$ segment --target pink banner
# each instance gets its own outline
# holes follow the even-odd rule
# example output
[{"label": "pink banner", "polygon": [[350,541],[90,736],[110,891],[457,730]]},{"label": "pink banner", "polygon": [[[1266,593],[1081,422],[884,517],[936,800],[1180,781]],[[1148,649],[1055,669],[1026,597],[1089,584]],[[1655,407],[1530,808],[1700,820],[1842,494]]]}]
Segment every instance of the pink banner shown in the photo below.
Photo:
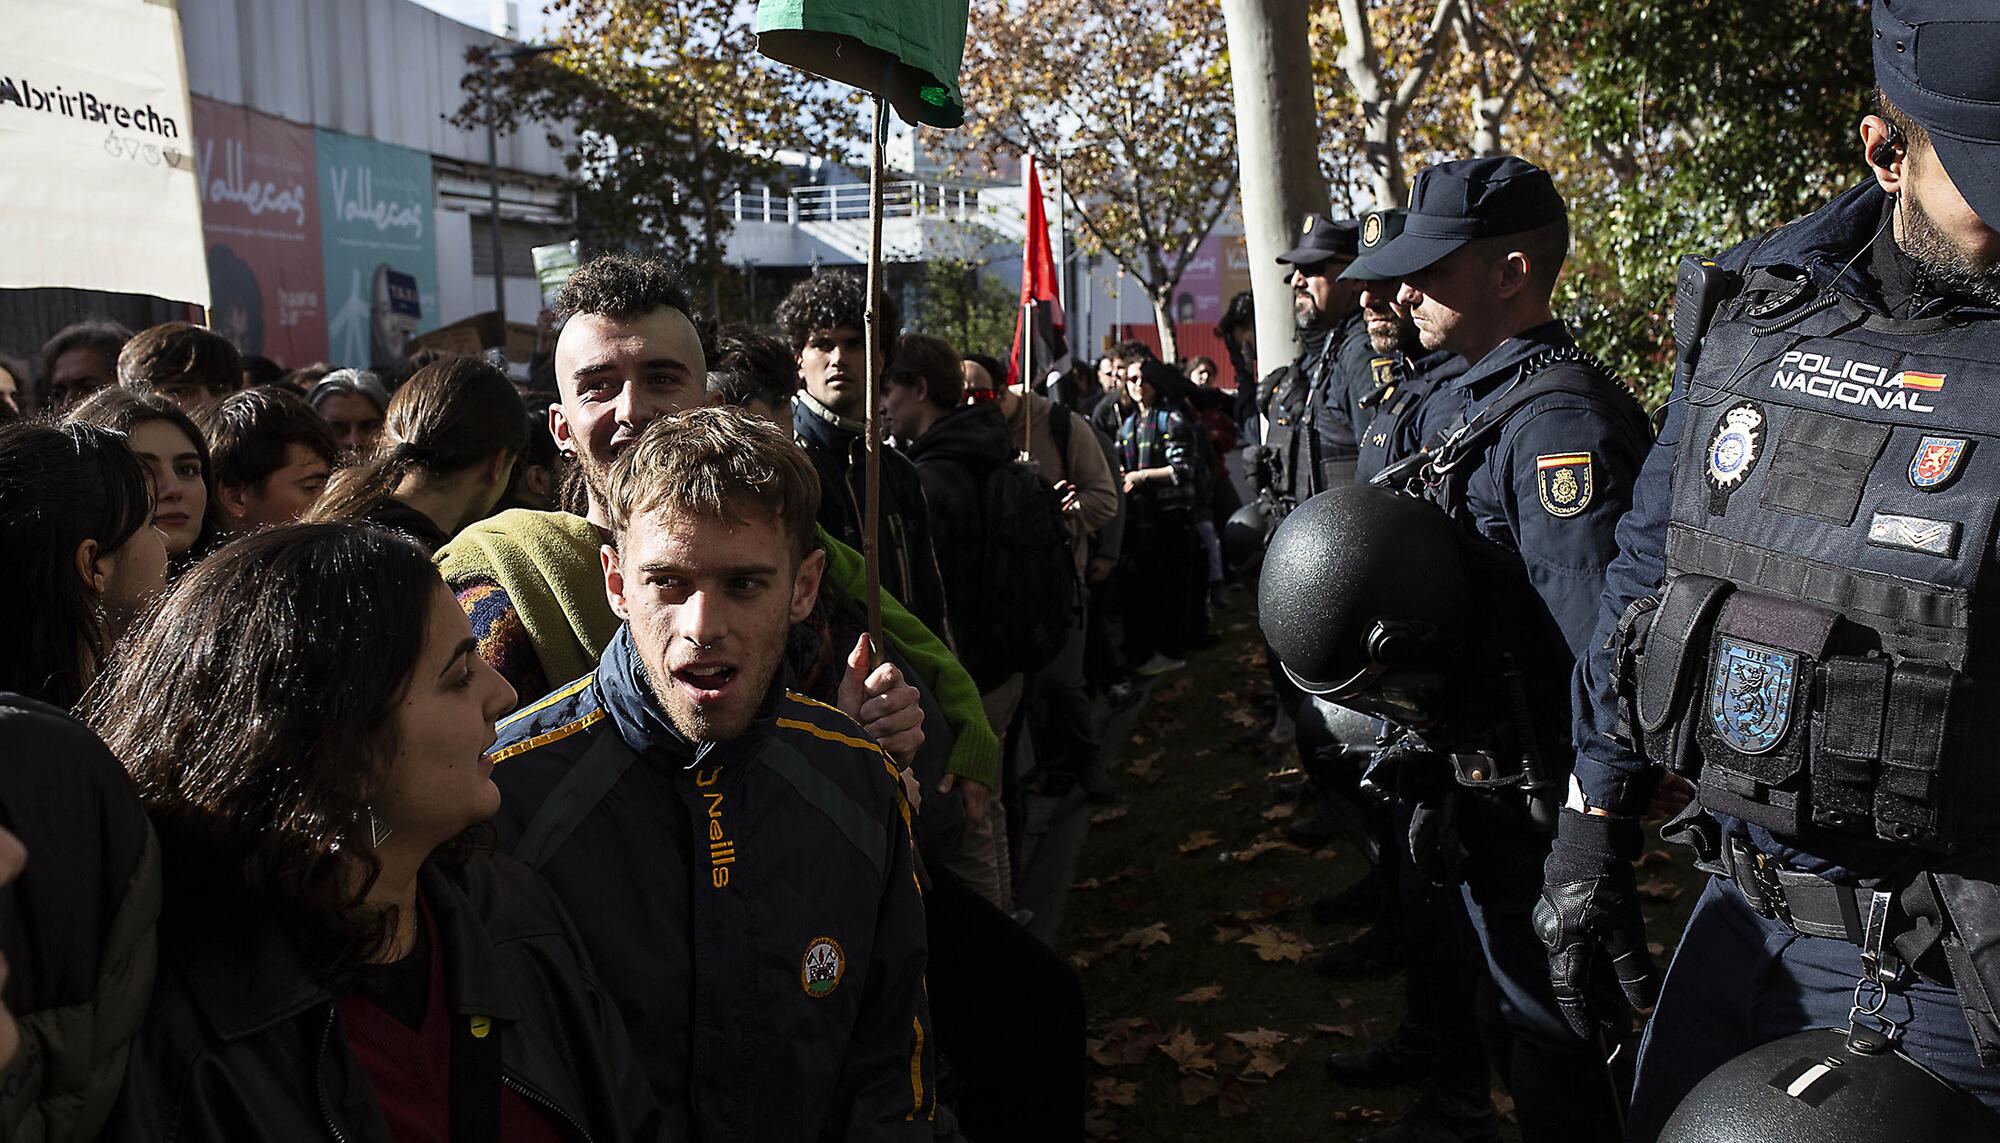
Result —
[{"label": "pink banner", "polygon": [[293,369],[328,357],[321,227],[317,190],[315,136],[313,130],[239,107],[196,97],[193,101],[196,158],[201,191],[204,230],[213,297],[211,324],[248,354],[261,354]]}]

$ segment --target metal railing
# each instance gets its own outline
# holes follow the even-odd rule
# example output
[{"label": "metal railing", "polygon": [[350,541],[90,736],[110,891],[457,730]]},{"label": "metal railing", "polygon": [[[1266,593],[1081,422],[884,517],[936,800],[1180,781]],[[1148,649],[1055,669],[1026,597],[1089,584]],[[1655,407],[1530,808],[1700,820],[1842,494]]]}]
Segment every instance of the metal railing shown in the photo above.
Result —
[{"label": "metal railing", "polygon": [[[731,215],[734,222],[777,222],[793,224],[820,221],[865,220],[869,217],[869,187],[866,183],[805,186],[777,190],[767,187],[732,192]],[[934,182],[900,181],[884,185],[884,218],[918,218],[973,219],[980,213],[978,188]]]}]

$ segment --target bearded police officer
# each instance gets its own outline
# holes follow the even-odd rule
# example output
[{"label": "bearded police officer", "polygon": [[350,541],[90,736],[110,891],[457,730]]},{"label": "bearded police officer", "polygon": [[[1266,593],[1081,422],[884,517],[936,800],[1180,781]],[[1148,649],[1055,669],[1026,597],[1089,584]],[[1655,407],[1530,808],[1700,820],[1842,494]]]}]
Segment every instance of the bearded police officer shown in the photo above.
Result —
[{"label": "bearded police officer", "polygon": [[[1477,1026],[1472,982],[1460,966],[1476,949],[1461,948],[1455,887],[1438,886],[1407,859],[1407,842],[1416,806],[1395,798],[1388,812],[1369,819],[1381,832],[1374,845],[1381,879],[1370,878],[1354,888],[1380,887],[1382,916],[1368,934],[1392,933],[1398,947],[1391,954],[1404,974],[1405,1018],[1389,1037],[1377,1043],[1332,1052],[1324,1063],[1331,1078],[1348,1087],[1422,1086],[1427,1119],[1435,1115],[1438,1139],[1486,1138],[1491,1121],[1491,1074]],[[1401,233],[1408,211],[1382,208],[1362,215],[1359,256],[1340,276],[1357,283],[1364,330],[1343,347],[1340,368],[1347,384],[1351,421],[1360,427],[1356,479],[1363,482],[1422,450],[1416,438],[1417,415],[1435,398],[1462,412],[1464,391],[1438,392],[1440,386],[1466,371],[1468,362],[1448,348],[1424,349],[1408,307],[1399,299],[1400,281],[1377,272],[1370,258]],[[1314,902],[1314,916],[1358,915],[1352,890]],[[1398,1127],[1408,1137],[1419,1131],[1412,1120]]]},{"label": "bearded police officer", "polygon": [[1668,828],[1714,873],[1685,930],[1638,1061],[1632,1137],[1648,1140],[1699,1078],[1745,1050],[1804,1028],[1857,1024],[1895,1035],[1908,1055],[1992,1105],[2000,1105],[2000,884],[2000,771],[1990,756],[2000,717],[1991,689],[1996,648],[1989,626],[2000,472],[2000,96],[2000,11],[1974,0],[1875,0],[1871,24],[1879,110],[1860,121],[1858,154],[1872,177],[1805,219],[1728,252],[1717,265],[1684,259],[1674,321],[1681,358],[1658,446],[1647,460],[1608,580],[1592,652],[1579,671],[1578,761],[1538,916],[1559,994],[1580,1023],[1595,1019],[1591,945],[1609,948],[1627,991],[1643,1000],[1652,982],[1631,888],[1641,812],[1661,766],[1694,778],[1697,801]]},{"label": "bearded police officer", "polygon": [[1500,706],[1529,727],[1518,758],[1459,765],[1457,793],[1443,796],[1444,809],[1421,808],[1412,824],[1413,858],[1436,874],[1452,875],[1450,864],[1422,851],[1464,852],[1457,902],[1476,937],[1486,989],[1500,1018],[1488,1032],[1527,1139],[1607,1139],[1617,1135],[1620,1095],[1604,1060],[1623,1030],[1579,1039],[1558,1010],[1530,918],[1568,758],[1561,744],[1569,673],[1591,638],[1604,569],[1615,551],[1614,528],[1650,439],[1643,414],[1627,390],[1576,345],[1550,304],[1569,241],[1566,206],[1547,173],[1518,158],[1506,156],[1443,163],[1418,174],[1403,231],[1368,259],[1373,274],[1403,282],[1398,299],[1409,309],[1425,351],[1450,350],[1471,366],[1440,389],[1440,405],[1460,409],[1429,457],[1421,485],[1480,553],[1482,591],[1504,579],[1520,582],[1550,639],[1526,645],[1489,684],[1494,695],[1520,697]]},{"label": "bearded police officer", "polygon": [[1356,287],[1338,279],[1357,253],[1359,224],[1351,220],[1334,221],[1322,214],[1311,214],[1302,222],[1297,244],[1276,260],[1288,268],[1293,295],[1295,323],[1304,346],[1300,358],[1289,367],[1271,372],[1260,384],[1260,406],[1265,418],[1265,485],[1273,494],[1281,512],[1325,487],[1328,473],[1351,471],[1355,454],[1355,434],[1344,413],[1344,402],[1333,391],[1340,346],[1360,325]]},{"label": "bearded police officer", "polygon": [[[1396,208],[1368,211],[1361,220],[1358,257],[1339,277],[1359,283],[1358,301],[1366,337],[1351,337],[1343,348],[1340,367],[1347,380],[1351,423],[1357,428],[1356,480],[1369,481],[1388,466],[1416,453],[1429,443],[1417,439],[1419,416],[1439,388],[1465,371],[1469,362],[1448,348],[1425,349],[1408,307],[1400,299],[1400,282],[1375,270],[1370,256],[1402,233],[1408,211]],[[1454,389],[1439,404],[1452,400],[1454,414],[1462,408],[1463,390]],[[1432,422],[1449,422],[1434,406],[1429,411]]]}]

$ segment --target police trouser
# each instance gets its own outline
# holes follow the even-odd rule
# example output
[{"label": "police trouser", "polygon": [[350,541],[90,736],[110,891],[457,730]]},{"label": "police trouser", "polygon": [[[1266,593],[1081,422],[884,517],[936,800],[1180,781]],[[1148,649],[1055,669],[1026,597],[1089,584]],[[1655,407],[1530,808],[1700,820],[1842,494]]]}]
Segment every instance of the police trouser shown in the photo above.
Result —
[{"label": "police trouser", "polygon": [[[1654,1140],[1681,1099],[1709,1072],[1754,1047],[1808,1029],[1846,1027],[1862,972],[1860,946],[1842,939],[1803,936],[1783,922],[1758,916],[1731,880],[1713,876],[1693,910],[1665,979],[1659,1003],[1641,1041],[1627,1139],[1645,1143]],[[2000,1072],[1980,1068],[1955,988],[1905,970],[1904,982],[1893,987],[1881,1016],[1900,1025],[1903,1051],[2000,1111]]]},{"label": "police trouser", "polygon": [[1547,952],[1532,927],[1531,911],[1541,896],[1544,864],[1552,839],[1532,823],[1520,793],[1483,794],[1460,790],[1456,829],[1465,851],[1459,900],[1472,946],[1483,956],[1477,1006],[1491,1063],[1514,1100],[1522,1136],[1526,1143],[1575,1143],[1619,1138],[1619,1112],[1627,1086],[1604,1063],[1616,1040],[1603,1045],[1576,1037],[1554,1001]]},{"label": "police trouser", "polygon": [[1457,887],[1441,888],[1431,881],[1406,854],[1413,808],[1410,802],[1398,798],[1393,808],[1392,831],[1382,848],[1381,870],[1397,895],[1404,934],[1406,1016],[1400,1036],[1431,1051],[1433,1063],[1423,1083],[1422,1101],[1446,1116],[1467,1119],[1490,1111],[1490,1069],[1476,1013],[1477,982],[1483,974],[1483,958],[1469,926]]}]

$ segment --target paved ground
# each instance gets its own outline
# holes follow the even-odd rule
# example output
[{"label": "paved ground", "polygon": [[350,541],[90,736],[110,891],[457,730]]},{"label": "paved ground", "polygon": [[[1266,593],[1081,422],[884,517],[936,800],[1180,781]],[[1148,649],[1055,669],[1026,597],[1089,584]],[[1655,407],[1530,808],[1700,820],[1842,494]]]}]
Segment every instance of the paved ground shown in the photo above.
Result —
[{"label": "paved ground", "polygon": [[[1094,1138],[1129,1140],[1338,1140],[1359,1138],[1402,1110],[1416,1093],[1345,1090],[1327,1081],[1320,1062],[1329,1051],[1387,1033],[1402,1016],[1401,981],[1323,981],[1303,966],[1309,951],[1359,935],[1357,926],[1315,926],[1305,909],[1314,897],[1361,877],[1365,862],[1346,844],[1306,851],[1283,842],[1283,825],[1303,808],[1274,797],[1273,788],[1295,765],[1291,750],[1240,740],[1263,721],[1260,693],[1267,689],[1248,594],[1217,617],[1222,642],[1153,687],[1147,700],[1114,719],[1105,740],[1126,799],[1111,810],[1089,807],[1080,797],[1029,800],[1021,903],[1036,912],[1033,926],[1081,969],[1090,1005]],[[1677,930],[1698,884],[1683,857],[1649,857],[1649,918],[1657,941]]]}]

